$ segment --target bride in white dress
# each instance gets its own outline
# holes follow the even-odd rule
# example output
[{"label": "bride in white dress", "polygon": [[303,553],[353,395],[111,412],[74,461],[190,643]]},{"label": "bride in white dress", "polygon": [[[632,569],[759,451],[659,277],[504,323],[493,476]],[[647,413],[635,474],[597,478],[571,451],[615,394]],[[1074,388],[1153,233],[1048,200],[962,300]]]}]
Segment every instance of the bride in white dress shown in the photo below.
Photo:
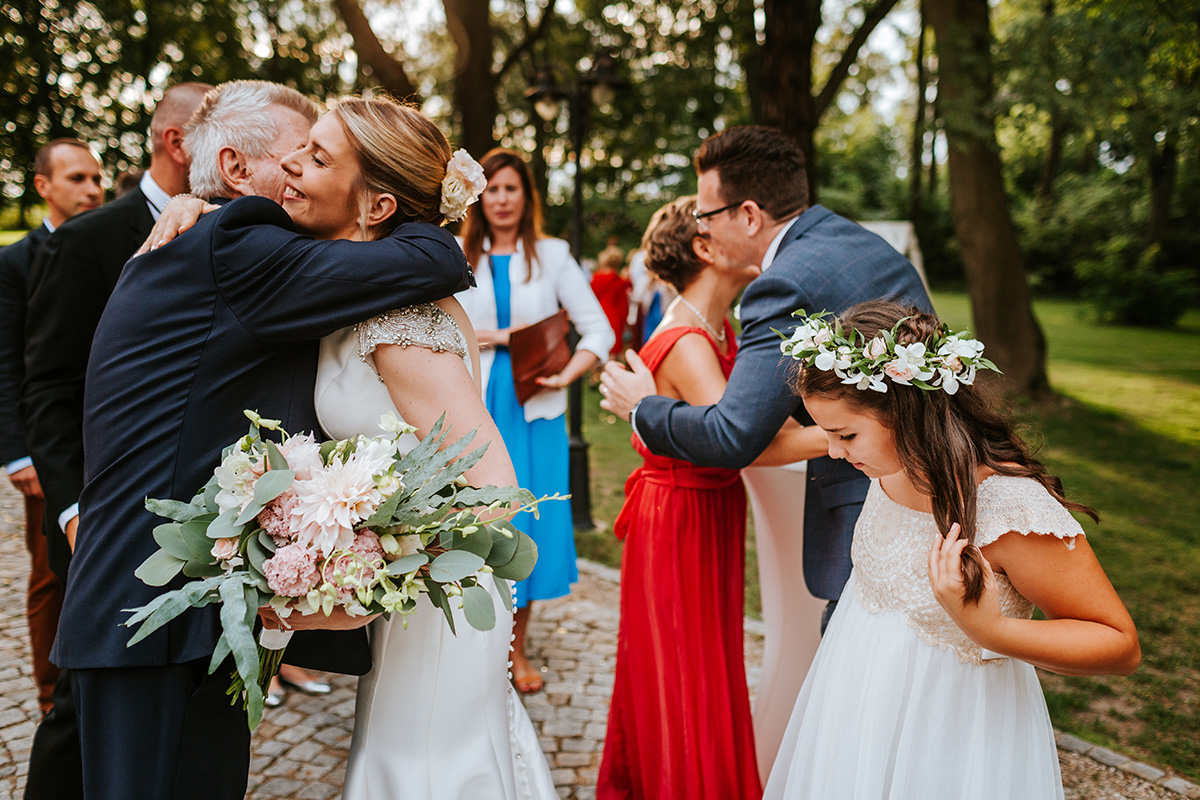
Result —
[{"label": "bride in white dress", "polygon": [[[547,800],[557,796],[532,723],[506,678],[513,616],[489,580],[481,582],[493,595],[497,619],[493,631],[478,632],[459,615],[454,636],[441,613],[422,597],[415,615],[370,623],[373,668],[359,683],[354,733],[343,796],[347,800],[393,800],[397,798]],[[378,434],[382,414],[396,411],[423,436],[444,412],[453,438],[478,428],[474,444],[490,442],[487,454],[466,475],[475,484],[513,485],[516,480],[502,441],[483,405],[478,382],[478,349],[470,323],[455,300],[397,310],[332,334],[322,341],[315,398],[321,426],[334,438]],[[451,150],[435,126],[415,111],[382,99],[343,101],[313,127],[307,146],[282,160],[287,176],[284,206],[298,228],[321,238],[375,238],[397,221],[438,221],[446,211],[441,188]]]}]

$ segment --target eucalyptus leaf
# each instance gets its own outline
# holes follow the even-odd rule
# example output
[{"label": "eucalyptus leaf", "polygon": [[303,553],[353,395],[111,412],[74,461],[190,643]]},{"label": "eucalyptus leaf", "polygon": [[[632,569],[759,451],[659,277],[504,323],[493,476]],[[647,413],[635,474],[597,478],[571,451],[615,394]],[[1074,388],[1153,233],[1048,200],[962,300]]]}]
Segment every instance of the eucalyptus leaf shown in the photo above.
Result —
[{"label": "eucalyptus leaf", "polygon": [[192,559],[192,553],[185,543],[181,530],[182,526],[178,523],[167,523],[154,527],[152,534],[155,541],[161,548],[172,556],[186,561]]},{"label": "eucalyptus leaf", "polygon": [[288,462],[277,445],[272,441],[267,440],[265,443],[268,465],[271,471],[279,471],[291,469]]},{"label": "eucalyptus leaf", "polygon": [[255,482],[254,501],[265,505],[283,493],[292,486],[295,479],[294,471],[286,469],[272,469],[265,473]]},{"label": "eucalyptus leaf", "polygon": [[278,547],[272,537],[264,530],[259,529],[257,536],[260,545],[270,553],[275,553]]},{"label": "eucalyptus leaf", "polygon": [[492,540],[492,547],[489,552],[487,563],[494,568],[508,563],[516,552],[521,533],[510,520],[497,520],[489,524],[489,534]]},{"label": "eucalyptus leaf", "polygon": [[500,577],[515,581],[524,580],[530,575],[537,560],[537,547],[533,540],[524,533],[519,533],[518,538],[518,546],[511,560],[503,565],[494,567],[494,574]]},{"label": "eucalyptus leaf", "polygon": [[452,532],[450,545],[451,549],[473,553],[486,561],[493,545],[492,538],[483,525],[479,524],[477,530],[469,534],[465,534],[458,530]]},{"label": "eucalyptus leaf", "polygon": [[235,522],[239,513],[237,508],[222,512],[209,526],[206,532],[207,538],[214,539],[240,537],[244,529],[244,525]]},{"label": "eucalyptus leaf", "polygon": [[463,606],[464,614],[469,624],[478,631],[489,631],[495,627],[496,619],[496,613],[493,599],[486,589],[479,586],[471,586],[463,589]]},{"label": "eucalyptus leaf", "polygon": [[508,581],[492,573],[492,578],[503,601],[508,611],[513,611],[512,586]]},{"label": "eucalyptus leaf", "polygon": [[429,557],[423,553],[419,552],[404,556],[391,562],[388,566],[387,571],[389,575],[398,576],[405,575],[429,562]]},{"label": "eucalyptus leaf", "polygon": [[159,550],[146,559],[134,572],[135,576],[150,586],[164,586],[177,576],[187,562],[172,555],[165,550]]},{"label": "eucalyptus leaf", "polygon": [[215,563],[192,561],[188,561],[183,567],[182,572],[184,576],[191,578],[201,578],[214,577],[218,575],[222,575],[224,571],[220,565]]},{"label": "eucalyptus leaf", "polygon": [[442,610],[446,618],[452,633],[456,633],[453,617],[447,595],[441,586],[431,581],[426,581],[427,590],[427,595],[431,603],[436,607]]},{"label": "eucalyptus leaf", "polygon": [[180,528],[181,539],[189,551],[188,560],[209,563],[213,563],[216,559],[212,556],[211,551],[213,540],[209,538],[207,532],[213,521],[200,517],[183,524]]},{"label": "eucalyptus leaf", "polygon": [[144,506],[152,513],[179,522],[186,522],[201,514],[205,513],[205,509],[176,500],[162,500],[147,498]]},{"label": "eucalyptus leaf", "polygon": [[257,645],[252,628],[246,623],[247,605],[241,580],[229,580],[220,585],[221,604],[220,620],[239,674],[243,681],[247,695],[247,711],[251,731],[255,728],[261,719],[263,711],[263,694],[258,682],[260,664]]},{"label": "eucalyptus leaf", "polygon": [[461,550],[450,550],[436,557],[430,564],[430,577],[439,582],[446,583],[457,581],[476,572],[486,563],[484,559],[474,553]]},{"label": "eucalyptus leaf", "polygon": [[227,636],[223,631],[218,640],[212,656],[208,670],[208,674],[212,674],[220,665],[231,652]]},{"label": "eucalyptus leaf", "polygon": [[130,627],[141,622],[141,625],[126,646],[132,646],[163,625],[182,614],[188,609],[203,607],[217,600],[219,596],[214,590],[223,582],[230,579],[220,576],[190,583],[180,589],[161,595],[147,605],[137,609],[126,609],[134,614],[122,624]]}]

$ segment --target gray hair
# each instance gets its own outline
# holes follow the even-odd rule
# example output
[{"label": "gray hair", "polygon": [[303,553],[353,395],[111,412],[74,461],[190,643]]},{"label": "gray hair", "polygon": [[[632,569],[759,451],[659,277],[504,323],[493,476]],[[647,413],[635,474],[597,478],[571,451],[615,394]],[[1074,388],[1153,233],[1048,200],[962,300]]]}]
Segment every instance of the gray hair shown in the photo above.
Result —
[{"label": "gray hair", "polygon": [[270,81],[231,81],[220,85],[208,93],[187,126],[183,143],[184,149],[191,162],[189,180],[192,192],[201,197],[228,197],[231,189],[220,173],[218,154],[223,148],[231,148],[247,158],[262,157],[275,141],[278,131],[270,112],[270,106],[280,106],[295,111],[314,123],[318,116],[316,106],[297,91]]}]

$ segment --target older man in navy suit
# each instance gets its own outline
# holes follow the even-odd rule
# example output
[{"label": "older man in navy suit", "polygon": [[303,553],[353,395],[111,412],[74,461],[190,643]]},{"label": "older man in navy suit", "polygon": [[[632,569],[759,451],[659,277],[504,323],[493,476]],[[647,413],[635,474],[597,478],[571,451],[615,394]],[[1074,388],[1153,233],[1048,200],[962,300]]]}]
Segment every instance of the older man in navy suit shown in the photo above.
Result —
[{"label": "older man in navy suit", "polygon": [[157,547],[150,533],[157,522],[143,507],[144,497],[186,498],[203,484],[219,461],[221,448],[245,432],[244,407],[281,419],[288,431],[317,430],[313,393],[319,337],[386,311],[448,296],[468,286],[469,269],[451,234],[430,224],[400,224],[389,237],[375,242],[315,241],[296,233],[280,205],[285,179],[278,160],[303,144],[316,115],[313,105],[289,88],[257,81],[240,81],[218,87],[206,97],[186,133],[193,193],[231,199],[178,239],[127,264],[99,321],[89,361],[84,401],[85,483],[55,658],[70,670],[79,714],[86,798],[234,800],[245,795],[250,744],[244,710],[227,699],[228,669],[205,675],[221,629],[215,607],[190,611],[130,649],[123,610],[143,605],[161,591],[142,584],[132,573]]},{"label": "older man in navy suit", "polygon": [[[742,327],[736,364],[719,404],[700,408],[656,395],[653,377],[632,354],[633,374],[610,363],[603,376],[604,408],[630,419],[638,435],[652,452],[708,466],[743,468],[761,454],[790,415],[805,425],[813,422],[789,387],[789,365],[781,359],[779,331],[790,331],[796,324],[791,314],[796,310],[840,312],[863,300],[885,298],[931,310],[931,303],[915,268],[878,236],[818,205],[809,206],[803,156],[796,144],[778,130],[757,126],[734,127],[704,141],[695,158],[699,181],[696,217],[701,234],[706,234],[737,263],[761,265],[763,272],[744,292],[740,315]],[[851,465],[824,457],[808,462],[804,526],[803,574],[812,595],[831,601],[824,622],[850,574],[850,541],[870,481]]]}]

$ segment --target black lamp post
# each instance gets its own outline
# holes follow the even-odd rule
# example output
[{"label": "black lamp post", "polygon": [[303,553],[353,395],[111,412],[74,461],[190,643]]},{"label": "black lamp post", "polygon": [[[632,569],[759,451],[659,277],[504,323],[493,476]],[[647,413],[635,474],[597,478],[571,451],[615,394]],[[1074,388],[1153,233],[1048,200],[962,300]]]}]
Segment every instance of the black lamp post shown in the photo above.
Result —
[{"label": "black lamp post", "polygon": [[[535,84],[526,93],[526,98],[533,101],[536,114],[547,123],[558,117],[560,102],[565,98],[568,102],[568,122],[575,162],[572,210],[571,250],[577,262],[582,260],[583,199],[583,171],[581,158],[591,104],[603,106],[612,102],[616,90],[628,84],[618,75],[616,59],[608,49],[598,51],[590,70],[576,76],[575,81],[565,89],[558,86],[551,71],[546,66],[538,71]],[[582,380],[578,379],[569,386],[569,420],[570,476],[573,523],[578,530],[594,528],[591,512],[588,446],[582,435]],[[578,335],[573,335],[572,347],[577,343]]]}]

